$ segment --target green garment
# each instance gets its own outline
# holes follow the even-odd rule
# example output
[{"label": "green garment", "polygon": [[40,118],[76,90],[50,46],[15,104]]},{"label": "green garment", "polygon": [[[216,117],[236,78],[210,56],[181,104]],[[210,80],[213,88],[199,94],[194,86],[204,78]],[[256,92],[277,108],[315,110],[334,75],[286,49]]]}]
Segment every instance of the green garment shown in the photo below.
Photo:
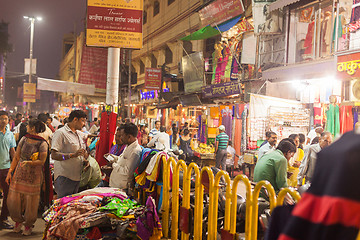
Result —
[{"label": "green garment", "polygon": [[339,133],[340,135],[340,125],[339,110],[339,106],[337,105],[331,104],[330,103],[329,108],[326,113],[327,117],[326,127],[326,131],[330,132],[335,138]]},{"label": "green garment", "polygon": [[120,218],[130,209],[131,209],[135,208],[138,204],[135,202],[129,199],[127,199],[121,200],[117,198],[113,198],[107,205],[99,208],[100,211],[107,211],[114,214],[118,217]]},{"label": "green garment", "polygon": [[[279,150],[275,150],[267,153],[260,158],[256,164],[254,171],[254,181],[257,182],[264,180],[269,181],[274,188],[275,192],[278,193],[281,188],[288,187],[287,182],[287,166],[288,162],[283,153]],[[261,194],[261,197],[265,197],[264,194]]]},{"label": "green garment", "polygon": [[[335,18],[334,24],[334,28],[332,40],[335,41],[336,37],[336,30],[338,33],[338,38],[341,38],[343,34],[343,29],[341,20],[342,16],[343,15],[339,15],[339,16]],[[339,20],[341,21],[338,21]]]}]

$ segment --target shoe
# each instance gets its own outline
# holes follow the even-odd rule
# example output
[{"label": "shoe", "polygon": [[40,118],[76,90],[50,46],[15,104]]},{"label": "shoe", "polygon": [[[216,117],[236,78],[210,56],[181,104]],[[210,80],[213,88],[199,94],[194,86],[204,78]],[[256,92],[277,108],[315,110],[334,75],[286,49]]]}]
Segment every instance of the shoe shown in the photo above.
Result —
[{"label": "shoe", "polygon": [[26,236],[30,236],[32,233],[32,227],[25,227],[24,232],[23,230],[22,235]]},{"label": "shoe", "polygon": [[0,221],[0,229],[12,229],[15,227],[13,225],[6,221],[2,221],[1,223]]},{"label": "shoe", "polygon": [[13,232],[17,233],[21,232],[22,224],[23,223],[20,223],[16,222],[15,225],[14,229],[13,227]]}]

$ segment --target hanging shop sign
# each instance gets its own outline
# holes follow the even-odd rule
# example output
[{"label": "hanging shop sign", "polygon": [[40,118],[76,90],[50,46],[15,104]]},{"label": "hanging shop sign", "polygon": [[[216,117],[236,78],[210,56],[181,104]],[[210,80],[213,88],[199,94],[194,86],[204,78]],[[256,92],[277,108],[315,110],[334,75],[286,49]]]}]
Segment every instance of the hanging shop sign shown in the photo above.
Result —
[{"label": "hanging shop sign", "polygon": [[160,90],[161,86],[161,79],[162,75],[161,72],[161,68],[146,68],[145,77],[145,89],[152,90]]},{"label": "hanging shop sign", "polygon": [[36,84],[34,83],[24,83],[24,85],[23,90],[24,88],[23,95],[23,102],[36,102]]},{"label": "hanging shop sign", "polygon": [[200,92],[201,88],[204,84],[204,74],[205,64],[202,52],[196,52],[183,57],[182,58],[182,62],[181,66],[182,66],[184,85],[184,89],[185,93],[189,93]]},{"label": "hanging shop sign", "polygon": [[142,48],[142,24],[143,0],[87,0],[87,18],[86,41],[87,46],[111,47],[122,48],[132,48],[137,49]]},{"label": "hanging shop sign", "polygon": [[356,78],[360,77],[360,53],[353,53],[355,54],[350,54],[346,55],[338,56],[337,70],[338,76],[341,79],[349,79]]},{"label": "hanging shop sign", "polygon": [[213,26],[218,25],[235,17],[238,16],[244,12],[244,8],[241,0],[218,0],[210,4],[199,11],[200,18],[203,26],[209,25]]},{"label": "hanging shop sign", "polygon": [[202,90],[203,97],[208,98],[218,97],[222,97],[241,93],[241,89],[240,88],[239,83],[233,82],[228,82],[224,83],[216,84],[204,87]]}]

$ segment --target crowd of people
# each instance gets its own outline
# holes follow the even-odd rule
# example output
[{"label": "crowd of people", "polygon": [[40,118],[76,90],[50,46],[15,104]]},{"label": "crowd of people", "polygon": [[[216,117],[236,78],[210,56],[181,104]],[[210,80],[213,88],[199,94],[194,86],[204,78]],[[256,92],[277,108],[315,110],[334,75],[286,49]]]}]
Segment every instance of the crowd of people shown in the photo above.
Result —
[{"label": "crowd of people", "polygon": [[332,135],[330,132],[326,132],[321,126],[317,126],[312,130],[311,130],[306,138],[304,134],[291,134],[288,138],[282,139],[277,145],[277,134],[271,131],[266,132],[266,141],[260,146],[258,154],[258,160],[255,166],[254,173],[254,181],[258,182],[262,180],[266,180],[270,182],[274,188],[275,192],[279,192],[281,188],[289,187],[299,187],[307,183],[311,183],[317,159],[317,154],[324,148],[328,146],[332,143]]},{"label": "crowd of people", "polygon": [[[25,117],[19,112],[14,118],[4,111],[0,111],[0,155],[0,183],[3,194],[3,201],[0,218],[0,229],[11,229],[15,232],[30,235],[39,211],[43,211],[51,202],[55,198],[60,198],[74,194],[89,188],[100,187],[110,187],[123,189],[128,195],[132,196],[134,188],[134,172],[139,165],[143,148],[152,148],[160,151],[171,152],[187,162],[193,162],[196,158],[193,143],[195,133],[190,130],[187,122],[182,126],[172,125],[170,129],[166,129],[159,121],[155,121],[154,128],[150,129],[144,123],[138,126],[129,122],[120,122],[117,126],[113,144],[109,152],[103,156],[108,162],[102,166],[95,158],[101,125],[99,118],[90,123],[85,112],[81,110],[73,110],[67,118],[60,119],[41,112],[36,118],[31,116]],[[224,126],[220,126],[216,142],[216,165],[226,171],[227,150],[230,138],[226,135]],[[8,220],[8,215],[15,223],[14,227]]]}]

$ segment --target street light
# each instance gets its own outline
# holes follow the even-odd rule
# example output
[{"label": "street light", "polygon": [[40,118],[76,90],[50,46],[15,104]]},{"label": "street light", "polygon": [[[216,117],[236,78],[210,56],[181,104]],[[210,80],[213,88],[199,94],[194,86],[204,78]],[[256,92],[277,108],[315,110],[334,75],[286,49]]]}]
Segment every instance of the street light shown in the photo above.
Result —
[{"label": "street light", "polygon": [[[40,21],[43,19],[40,17],[27,16],[23,16],[24,19],[28,19],[31,23],[30,41],[30,54],[29,58],[30,62],[29,77],[29,83],[31,83],[32,79],[32,68],[33,50],[33,44],[34,30],[34,26],[35,20]],[[30,115],[30,103],[28,103],[28,111]]]}]

